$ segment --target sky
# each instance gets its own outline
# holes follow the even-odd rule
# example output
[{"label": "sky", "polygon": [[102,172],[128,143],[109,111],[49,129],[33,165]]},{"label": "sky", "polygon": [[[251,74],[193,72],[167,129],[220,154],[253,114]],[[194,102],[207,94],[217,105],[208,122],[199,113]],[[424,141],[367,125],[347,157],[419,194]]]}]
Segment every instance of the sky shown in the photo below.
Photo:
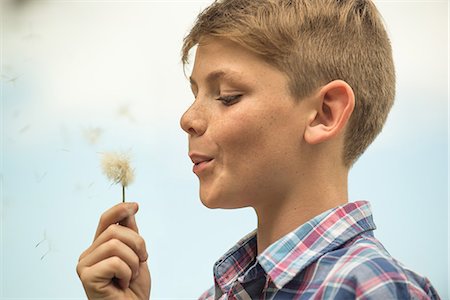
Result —
[{"label": "sky", "polygon": [[[212,1],[98,1],[83,0],[61,1],[20,1],[6,0],[1,2],[1,220],[0,299],[85,299],[84,292],[75,270],[79,255],[91,242],[101,213],[121,200],[121,188],[110,184],[100,170],[100,155],[106,151],[130,152],[137,178],[127,191],[127,198],[140,203],[137,221],[149,251],[149,264],[152,276],[152,299],[195,299],[213,283],[212,270],[214,262],[243,236],[255,228],[256,218],[252,209],[212,210],[203,207],[198,197],[198,182],[187,154],[187,135],[179,128],[179,118],[193,100],[180,60],[181,43],[198,13]],[[370,200],[377,229],[375,233],[391,254],[409,268],[428,277],[444,299],[449,299],[448,143],[448,1],[376,1],[387,27],[392,43],[397,79],[396,101],[382,133],[351,170],[349,181],[350,200]]]}]

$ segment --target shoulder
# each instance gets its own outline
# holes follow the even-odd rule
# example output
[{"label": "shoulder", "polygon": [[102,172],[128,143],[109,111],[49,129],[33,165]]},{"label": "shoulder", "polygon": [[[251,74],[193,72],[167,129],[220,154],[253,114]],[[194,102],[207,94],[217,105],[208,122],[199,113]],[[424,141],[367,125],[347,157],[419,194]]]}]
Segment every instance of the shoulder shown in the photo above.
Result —
[{"label": "shoulder", "polygon": [[317,272],[326,272],[323,278],[323,282],[317,292],[321,297],[335,299],[346,299],[349,297],[359,299],[439,299],[438,295],[427,279],[406,268],[389,254],[378,240],[369,235],[361,235],[339,248],[325,254],[316,263]]}]

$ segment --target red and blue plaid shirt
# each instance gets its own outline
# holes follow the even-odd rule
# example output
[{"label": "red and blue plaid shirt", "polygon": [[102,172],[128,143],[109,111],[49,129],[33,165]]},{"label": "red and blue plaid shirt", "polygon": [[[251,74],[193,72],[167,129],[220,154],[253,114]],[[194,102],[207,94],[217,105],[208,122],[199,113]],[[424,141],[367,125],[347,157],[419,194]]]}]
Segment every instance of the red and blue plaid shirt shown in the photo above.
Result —
[{"label": "red and blue plaid shirt", "polygon": [[222,299],[340,299],[344,300],[353,299],[440,299],[436,291],[428,279],[413,272],[391,257],[379,241],[374,237],[373,232],[375,228],[369,203],[365,201],[358,201],[329,210],[314,218],[278,240],[257,256],[256,230],[242,239],[215,263],[213,272],[215,285],[198,298],[203,300]]}]

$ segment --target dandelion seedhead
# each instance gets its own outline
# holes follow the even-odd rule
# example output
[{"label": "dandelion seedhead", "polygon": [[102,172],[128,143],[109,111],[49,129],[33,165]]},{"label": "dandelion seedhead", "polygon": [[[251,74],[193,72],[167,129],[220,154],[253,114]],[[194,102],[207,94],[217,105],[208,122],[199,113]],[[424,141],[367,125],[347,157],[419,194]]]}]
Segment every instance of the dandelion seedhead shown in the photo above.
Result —
[{"label": "dandelion seedhead", "polygon": [[134,171],[131,169],[129,156],[125,154],[108,152],[103,154],[101,164],[104,174],[115,184],[121,184],[123,193],[123,202],[125,202],[125,188],[133,181],[134,177]]}]

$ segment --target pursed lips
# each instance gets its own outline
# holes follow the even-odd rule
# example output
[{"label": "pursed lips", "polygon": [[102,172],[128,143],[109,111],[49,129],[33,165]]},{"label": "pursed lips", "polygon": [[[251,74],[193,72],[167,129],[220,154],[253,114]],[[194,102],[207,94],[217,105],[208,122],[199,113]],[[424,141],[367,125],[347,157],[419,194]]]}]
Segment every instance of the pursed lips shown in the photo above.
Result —
[{"label": "pursed lips", "polygon": [[193,153],[189,154],[189,158],[190,157],[192,162],[197,165],[204,162],[208,162],[212,160],[213,158],[208,156],[199,154],[198,154]]},{"label": "pursed lips", "polygon": [[194,153],[190,153],[189,156],[190,157],[192,162],[194,163],[193,172],[197,174],[198,173],[204,169],[203,166],[205,166],[206,168],[207,163],[211,162],[213,159],[212,157],[201,154]]}]

